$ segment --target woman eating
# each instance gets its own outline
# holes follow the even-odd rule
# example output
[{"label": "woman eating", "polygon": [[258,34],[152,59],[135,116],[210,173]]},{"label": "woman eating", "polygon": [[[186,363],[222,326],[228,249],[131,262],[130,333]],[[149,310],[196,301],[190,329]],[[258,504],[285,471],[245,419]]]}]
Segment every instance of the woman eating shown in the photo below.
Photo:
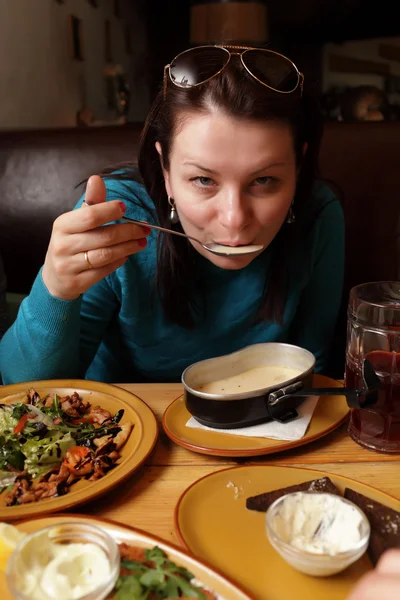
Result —
[{"label": "woman eating", "polygon": [[[150,111],[142,135],[137,168],[131,163],[89,178],[84,196],[75,209],[56,218],[44,264],[27,298],[22,302],[17,319],[0,343],[0,370],[4,383],[57,378],[86,378],[105,382],[177,381],[189,363],[225,354],[255,343],[277,341],[297,344],[315,353],[318,372],[324,369],[341,299],[344,255],[344,227],[342,209],[332,190],[317,178],[317,162],[322,129],[321,116],[301,73],[289,59],[270,50],[207,46],[182,52],[165,69],[163,86]],[[262,246],[256,254],[215,256],[194,241],[121,220],[123,216],[183,232],[205,243],[214,242],[232,247],[254,244]]]}]

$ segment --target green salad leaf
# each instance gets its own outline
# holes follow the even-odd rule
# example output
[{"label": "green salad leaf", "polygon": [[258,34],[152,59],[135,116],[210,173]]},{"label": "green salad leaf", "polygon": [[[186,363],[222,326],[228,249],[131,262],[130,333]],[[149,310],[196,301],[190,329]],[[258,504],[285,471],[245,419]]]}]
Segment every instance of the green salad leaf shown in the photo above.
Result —
[{"label": "green salad leaf", "polygon": [[63,434],[55,430],[51,430],[47,433],[52,436],[41,439],[29,439],[21,447],[25,456],[25,468],[30,475],[36,477],[45,466],[47,471],[61,463],[67,451],[76,445],[75,441],[69,433]]},{"label": "green salad leaf", "polygon": [[8,437],[4,436],[0,436],[0,471],[5,471],[9,470],[13,468],[22,471],[24,467],[24,463],[25,457],[21,450],[20,444],[15,438],[15,436]]},{"label": "green salad leaf", "polygon": [[19,418],[15,418],[13,415],[14,407],[11,405],[0,404],[0,434],[5,435],[9,434],[13,432],[14,428],[18,422]]}]

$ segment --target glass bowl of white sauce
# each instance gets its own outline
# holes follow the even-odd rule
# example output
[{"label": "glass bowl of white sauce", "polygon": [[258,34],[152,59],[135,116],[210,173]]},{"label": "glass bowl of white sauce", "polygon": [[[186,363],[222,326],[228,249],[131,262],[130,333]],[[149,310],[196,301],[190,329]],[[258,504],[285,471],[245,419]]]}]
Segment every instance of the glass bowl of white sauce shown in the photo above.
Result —
[{"label": "glass bowl of white sauce", "polygon": [[279,497],[268,509],[266,515],[266,526],[267,536],[272,546],[288,564],[304,574],[315,576],[329,576],[341,572],[362,557],[368,546],[370,535],[370,523],[362,510],[353,503],[337,495],[326,493],[296,492]]},{"label": "glass bowl of white sauce", "polygon": [[120,556],[117,544],[107,532],[94,525],[87,523],[66,522],[41,529],[24,537],[13,552],[8,562],[6,573],[9,589],[16,600],[85,600],[103,600],[114,588],[120,569]]}]

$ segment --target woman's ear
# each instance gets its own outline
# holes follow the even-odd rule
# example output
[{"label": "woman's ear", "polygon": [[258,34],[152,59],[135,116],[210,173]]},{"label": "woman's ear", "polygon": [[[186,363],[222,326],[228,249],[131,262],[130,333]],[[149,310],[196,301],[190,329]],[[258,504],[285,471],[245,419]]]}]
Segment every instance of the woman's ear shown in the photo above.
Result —
[{"label": "woman's ear", "polygon": [[172,197],[172,193],[171,191],[170,184],[169,171],[164,167],[162,150],[161,145],[159,141],[156,141],[155,146],[158,153],[165,183],[166,191],[168,196]]},{"label": "woman's ear", "polygon": [[161,145],[159,141],[156,141],[155,144],[156,149],[160,157],[161,163],[162,161],[162,150]]}]

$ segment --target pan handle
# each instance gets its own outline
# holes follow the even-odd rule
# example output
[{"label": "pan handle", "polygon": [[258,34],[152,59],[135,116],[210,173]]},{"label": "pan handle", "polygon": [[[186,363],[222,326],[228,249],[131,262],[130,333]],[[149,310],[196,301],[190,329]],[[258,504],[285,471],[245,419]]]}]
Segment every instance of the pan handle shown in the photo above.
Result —
[{"label": "pan handle", "polygon": [[289,385],[273,391],[268,394],[266,400],[267,409],[271,418],[283,422],[287,422],[294,419],[298,416],[297,407],[302,403],[302,399],[311,396],[345,396],[347,403],[350,408],[366,408],[377,403],[379,396],[379,390],[382,386],[379,378],[368,360],[364,358],[362,368],[362,376],[364,387],[358,388],[340,387],[328,388],[303,388],[303,381],[297,381]]},{"label": "pan handle", "polygon": [[[363,408],[375,404],[378,399],[378,394],[377,390],[370,390],[366,388],[350,388],[344,387],[340,388],[336,387],[329,388],[303,388],[301,382],[297,382],[300,386],[293,385],[282,388],[270,393],[268,397],[268,402],[270,406],[274,406],[283,401],[290,396],[302,397],[315,396],[345,396],[347,403],[350,408]],[[361,403],[360,398],[365,398]]]}]

